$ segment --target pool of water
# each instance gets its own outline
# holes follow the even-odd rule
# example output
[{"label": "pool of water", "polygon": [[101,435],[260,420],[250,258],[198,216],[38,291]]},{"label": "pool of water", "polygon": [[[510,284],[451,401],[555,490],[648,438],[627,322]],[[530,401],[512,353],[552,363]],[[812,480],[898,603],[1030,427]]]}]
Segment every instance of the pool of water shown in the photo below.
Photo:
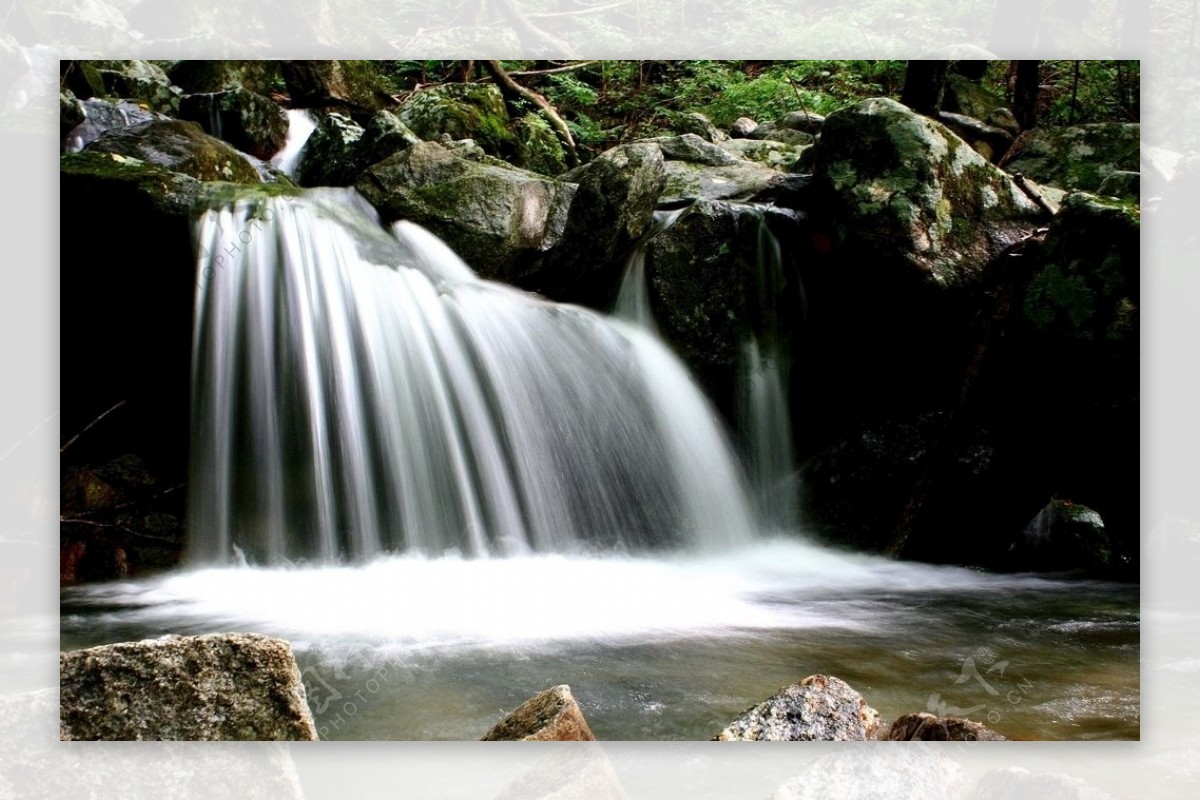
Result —
[{"label": "pool of water", "polygon": [[741,712],[787,684],[817,672],[837,675],[859,691],[887,720],[915,710],[969,716],[1014,739],[1139,739],[1139,588],[1131,585],[1019,575],[1004,576],[841,553],[785,537],[722,554],[558,555],[472,560],[451,554],[438,558],[395,556],[356,566],[241,567],[184,571],[142,580],[70,588],[62,595],[62,649],[174,634],[249,630],[291,640],[322,739],[393,740],[476,739],[522,701],[548,686],[569,683],[597,737],[606,740],[707,740]]}]

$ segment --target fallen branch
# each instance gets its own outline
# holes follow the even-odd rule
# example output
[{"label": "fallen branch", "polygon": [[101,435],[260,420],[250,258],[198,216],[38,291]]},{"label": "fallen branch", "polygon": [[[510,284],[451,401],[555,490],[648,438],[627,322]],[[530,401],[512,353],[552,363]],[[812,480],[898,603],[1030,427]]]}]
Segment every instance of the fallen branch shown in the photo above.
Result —
[{"label": "fallen branch", "polygon": [[124,525],[117,523],[107,523],[81,518],[64,518],[60,517],[60,524],[72,524],[85,525],[103,528],[115,528],[139,538],[168,543],[174,545],[178,544],[177,540],[172,538],[149,534],[144,532],[137,531]]},{"label": "fallen branch", "polygon": [[513,77],[525,77],[564,73],[582,68],[600,62],[597,60],[575,62],[577,63],[554,68],[539,70],[516,71],[507,73]]},{"label": "fallen branch", "polygon": [[549,102],[541,95],[518,84],[502,67],[499,61],[489,60],[482,63],[497,85],[507,102],[511,103],[513,99],[517,97],[525,99],[537,106],[545,116],[560,138],[565,148],[569,167],[576,167],[579,162],[575,143],[568,127]]},{"label": "fallen branch", "polygon": [[126,404],[126,400],[122,400],[100,415],[72,437],[60,448],[60,454],[64,452],[85,433],[96,425],[103,419],[111,413]]},{"label": "fallen branch", "polygon": [[1056,213],[1049,205],[1037,190],[1030,186],[1024,177],[1021,173],[1013,173],[1012,178],[1013,182],[1021,189],[1024,194],[1044,211],[1048,216],[1054,216]]}]

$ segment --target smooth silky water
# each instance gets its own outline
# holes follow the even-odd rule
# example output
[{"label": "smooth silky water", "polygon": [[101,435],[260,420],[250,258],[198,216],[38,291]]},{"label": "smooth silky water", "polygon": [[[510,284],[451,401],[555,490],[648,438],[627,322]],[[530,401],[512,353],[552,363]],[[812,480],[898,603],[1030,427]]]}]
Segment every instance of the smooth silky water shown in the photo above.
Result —
[{"label": "smooth silky water", "polygon": [[753,466],[747,479],[714,411],[652,329],[555,304],[479,279],[430,233],[403,223],[387,233],[353,193],[328,191],[301,198],[239,204],[207,214],[198,229],[200,286],[196,298],[188,568],[156,577],[66,589],[61,599],[63,649],[179,633],[251,631],[287,638],[293,645],[323,739],[475,739],[520,702],[547,686],[569,683],[600,739],[708,739],[745,708],[812,672],[838,675],[860,691],[887,718],[919,710],[968,715],[1011,737],[1035,739],[1129,739],[1139,737],[1138,587],[985,573],[880,559],[818,547],[764,512]]}]

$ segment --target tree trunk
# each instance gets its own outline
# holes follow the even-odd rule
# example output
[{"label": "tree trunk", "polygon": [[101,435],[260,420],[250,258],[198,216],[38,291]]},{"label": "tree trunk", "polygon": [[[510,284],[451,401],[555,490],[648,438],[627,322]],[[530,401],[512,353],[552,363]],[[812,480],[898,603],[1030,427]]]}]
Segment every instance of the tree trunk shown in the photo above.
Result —
[{"label": "tree trunk", "polygon": [[907,62],[905,82],[901,95],[900,102],[916,112],[928,116],[936,116],[941,107],[947,74],[951,62],[938,60],[913,60]]},{"label": "tree trunk", "polygon": [[1040,79],[1040,60],[1021,60],[1016,62],[1016,72],[1013,91],[1012,111],[1021,128],[1025,130],[1035,127],[1036,123],[1036,112],[1038,100]]}]

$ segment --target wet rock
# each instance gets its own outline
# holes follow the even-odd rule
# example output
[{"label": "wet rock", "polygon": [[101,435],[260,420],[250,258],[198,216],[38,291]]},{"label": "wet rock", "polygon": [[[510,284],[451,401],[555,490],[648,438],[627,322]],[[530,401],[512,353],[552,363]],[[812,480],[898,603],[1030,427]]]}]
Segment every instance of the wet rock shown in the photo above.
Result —
[{"label": "wet rock", "polygon": [[891,265],[902,261],[925,281],[940,286],[961,286],[976,282],[994,255],[1033,229],[1043,213],[1011,180],[945,127],[887,98],[866,100],[828,116],[815,152],[814,184],[833,223],[835,245],[843,245],[863,257],[873,257]]},{"label": "wet rock", "polygon": [[185,96],[180,104],[179,118],[197,122],[210,134],[262,160],[267,160],[284,146],[289,125],[287,115],[280,106],[268,98],[239,88],[213,93],[202,93]]},{"label": "wet rock", "polygon": [[298,669],[288,642],[255,634],[216,634],[196,637],[171,636],[134,643],[125,643],[63,653],[60,658],[60,738],[64,740],[316,740],[317,734]]},{"label": "wet rock", "polygon": [[730,136],[734,138],[747,138],[758,126],[757,122],[747,117],[740,117],[730,126]]},{"label": "wet rock", "polygon": [[1100,515],[1089,507],[1066,500],[1054,499],[1036,514],[1027,525],[1021,538],[1010,546],[1010,556],[1016,569],[1040,571],[1063,571],[1080,570],[1100,572],[1114,568],[1118,557]]},{"label": "wet rock", "polygon": [[225,181],[237,183],[258,183],[262,180],[254,167],[242,154],[226,143],[208,135],[195,123],[175,120],[162,120],[108,131],[89,146],[88,150],[136,160],[206,181]]},{"label": "wet rock", "polygon": [[68,68],[65,78],[66,85],[79,97],[87,99],[93,97],[131,100],[144,104],[148,109],[172,115],[179,109],[181,94],[161,68],[151,62],[139,60],[124,61],[74,61]]},{"label": "wet rock", "polygon": [[894,721],[883,739],[905,741],[985,741],[1006,740],[1007,738],[974,721],[952,717],[941,718],[926,712],[904,714]]},{"label": "wet rock", "polygon": [[698,112],[691,112],[684,115],[675,123],[674,128],[680,134],[693,134],[708,142],[716,144],[729,140],[729,136],[720,130],[704,115]]},{"label": "wet rock", "polygon": [[666,162],[664,169],[665,182],[658,202],[662,205],[679,205],[695,200],[746,200],[771,186],[781,179],[779,171],[766,165],[751,161],[740,160],[725,166],[711,166],[676,160]]},{"label": "wet rock", "polygon": [[1009,173],[1021,173],[1041,182],[1069,190],[1096,191],[1109,174],[1119,171],[1138,171],[1140,167],[1140,125],[1136,123],[1099,123],[1063,128],[1033,129],[1025,132],[1017,139],[1002,165]]},{"label": "wet rock", "polygon": [[822,115],[806,111],[794,111],[786,114],[776,122],[777,128],[790,129],[813,135],[819,134],[826,118]]},{"label": "wet rock", "polygon": [[649,229],[655,205],[665,183],[664,159],[660,148],[650,143],[632,143],[608,150],[589,163],[568,173],[563,179],[578,183],[560,242],[548,258],[539,287],[552,297],[604,309],[611,308],[625,263],[637,240]]},{"label": "wet rock", "polygon": [[817,674],[783,689],[775,695],[744,713],[716,736],[715,740],[826,741],[864,740],[875,739],[879,728],[879,715],[856,691],[839,678]]},{"label": "wet rock", "polygon": [[98,98],[92,98],[79,103],[84,118],[66,133],[63,143],[63,153],[71,153],[78,152],[110,130],[125,128],[157,120],[169,120],[166,116],[146,109],[131,101],[122,101],[115,103]]},{"label": "wet rock", "polygon": [[437,143],[421,142],[372,166],[359,179],[355,186],[380,212],[385,220],[407,219],[419,223],[445,240],[465,261],[486,277],[514,281],[527,273],[534,259],[561,241],[575,186],[497,163],[481,163],[461,158]]},{"label": "wet rock", "polygon": [[482,737],[482,741],[595,741],[594,737],[568,685],[563,684],[543,691],[523,703]]},{"label": "wet rock", "polygon": [[348,186],[356,180],[360,171],[356,169],[354,154],[365,133],[364,129],[347,116],[334,112],[323,116],[307,142],[301,155],[297,175],[298,181],[305,186]]},{"label": "wet rock", "polygon": [[1115,171],[1106,176],[1097,191],[1098,195],[1105,197],[1113,197],[1138,202],[1140,198],[1140,173],[1129,171]]}]

